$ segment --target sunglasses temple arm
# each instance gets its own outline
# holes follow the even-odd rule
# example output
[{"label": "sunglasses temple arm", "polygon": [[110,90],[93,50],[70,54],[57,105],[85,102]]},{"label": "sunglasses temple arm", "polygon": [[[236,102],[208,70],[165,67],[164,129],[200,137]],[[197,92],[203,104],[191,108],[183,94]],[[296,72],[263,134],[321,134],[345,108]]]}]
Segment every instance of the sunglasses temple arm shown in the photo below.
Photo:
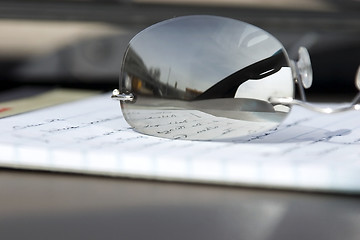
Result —
[{"label": "sunglasses temple arm", "polygon": [[281,98],[283,97],[276,98],[274,97],[269,99],[269,102],[273,104],[280,104],[290,106],[297,105],[316,112],[329,114],[343,112],[351,110],[360,110],[360,104],[355,103],[360,100],[360,92],[357,97],[357,101],[347,106],[335,108],[325,107],[318,107],[303,101],[291,98]]}]

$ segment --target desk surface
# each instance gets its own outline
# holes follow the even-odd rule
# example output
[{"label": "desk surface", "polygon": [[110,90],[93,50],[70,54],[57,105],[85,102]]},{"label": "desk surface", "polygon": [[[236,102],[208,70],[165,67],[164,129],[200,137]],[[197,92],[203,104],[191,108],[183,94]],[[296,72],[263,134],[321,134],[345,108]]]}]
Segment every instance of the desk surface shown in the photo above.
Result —
[{"label": "desk surface", "polygon": [[360,239],[360,201],[356,196],[335,195],[280,191],[259,189],[241,188],[145,181],[117,178],[109,178],[12,170],[2,169],[0,173],[0,234],[3,239],[169,239],[277,239]]},{"label": "desk surface", "polygon": [[[0,169],[0,239],[106,239],[141,239],[158,240],[195,239],[218,240],[239,239],[254,240],[339,239],[343,240],[360,239],[360,201],[358,197],[350,196],[257,189],[133,180],[120,178],[109,178]],[[271,11],[267,8],[260,10],[247,8],[190,6],[169,6],[125,4],[101,4],[87,1],[87,7],[83,7],[82,3],[51,1],[53,3],[17,1],[5,1],[0,3],[0,15],[3,19],[22,20],[34,19],[36,23],[57,20],[98,21],[117,26],[127,34],[120,38],[104,38],[105,46],[98,40],[91,42],[76,42],[66,48],[52,52],[42,58],[3,59],[0,85],[12,86],[14,75],[19,78],[15,85],[30,80],[37,82],[39,77],[55,78],[50,84],[58,84],[62,78],[75,85],[92,84],[96,80],[103,84],[104,80],[113,87],[117,85],[121,57],[131,35],[152,23],[175,16],[194,14],[212,14],[238,18],[263,28],[275,35],[296,58],[299,43],[311,48],[312,59],[314,67],[315,89],[323,91],[335,86],[336,93],[347,86],[353,90],[353,76],[358,66],[359,42],[359,15],[354,1],[331,0],[336,7],[335,12]],[[24,67],[30,70],[23,76],[18,75]],[[352,95],[345,94],[346,100],[351,99]],[[30,43],[29,38],[24,38],[24,43]],[[100,52],[102,46],[110,47]],[[92,76],[101,76],[98,80]],[[82,54],[88,49],[89,54]],[[9,49],[7,45],[3,52]]]}]

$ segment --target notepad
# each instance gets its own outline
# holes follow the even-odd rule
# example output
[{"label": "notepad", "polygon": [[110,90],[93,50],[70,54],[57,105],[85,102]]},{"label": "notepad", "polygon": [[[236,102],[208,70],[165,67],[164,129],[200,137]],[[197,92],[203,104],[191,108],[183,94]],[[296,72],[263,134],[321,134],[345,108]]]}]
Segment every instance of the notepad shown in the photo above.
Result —
[{"label": "notepad", "polygon": [[109,93],[86,99],[0,119],[0,166],[23,169],[31,169],[145,179],[240,186],[263,187],[338,192],[360,193],[360,111],[354,111],[331,115],[318,114],[299,107],[294,107],[289,116],[281,125],[263,133],[245,138],[234,139],[226,141],[195,141],[164,139],[140,134],[127,124],[120,110],[119,103],[110,99]]}]

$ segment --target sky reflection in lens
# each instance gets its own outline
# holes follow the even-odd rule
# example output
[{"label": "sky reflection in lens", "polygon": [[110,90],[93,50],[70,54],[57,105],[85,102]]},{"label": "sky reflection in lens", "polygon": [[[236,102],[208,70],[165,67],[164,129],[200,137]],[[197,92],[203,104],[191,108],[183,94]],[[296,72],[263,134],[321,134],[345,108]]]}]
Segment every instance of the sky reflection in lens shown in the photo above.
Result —
[{"label": "sky reflection in lens", "polygon": [[282,49],[282,45],[270,35],[259,28],[246,24],[239,24],[239,21],[225,18],[216,17],[198,16],[199,17],[184,18],[180,21],[174,21],[170,20],[156,25],[144,31],[132,40],[130,44],[131,50],[140,57],[148,71],[157,71],[160,73],[159,80],[164,84],[176,87],[184,91],[188,88],[202,92],[210,87],[220,80],[238,70],[265,58],[269,57]]}]

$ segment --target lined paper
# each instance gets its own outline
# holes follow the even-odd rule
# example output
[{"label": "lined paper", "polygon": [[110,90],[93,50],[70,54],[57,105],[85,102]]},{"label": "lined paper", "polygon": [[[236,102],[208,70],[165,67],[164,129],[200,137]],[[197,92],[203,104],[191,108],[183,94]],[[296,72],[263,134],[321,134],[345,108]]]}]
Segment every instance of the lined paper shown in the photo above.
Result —
[{"label": "lined paper", "polygon": [[136,132],[124,120],[117,102],[110,99],[108,94],[95,97],[6,118],[0,119],[0,166],[27,169],[37,169],[55,171],[163,180],[210,183],[229,185],[251,186],[348,192],[360,192],[360,111],[354,111],[331,115],[314,113],[295,106],[287,119],[278,127],[258,135],[226,141],[193,141],[164,139],[145,135]]}]

